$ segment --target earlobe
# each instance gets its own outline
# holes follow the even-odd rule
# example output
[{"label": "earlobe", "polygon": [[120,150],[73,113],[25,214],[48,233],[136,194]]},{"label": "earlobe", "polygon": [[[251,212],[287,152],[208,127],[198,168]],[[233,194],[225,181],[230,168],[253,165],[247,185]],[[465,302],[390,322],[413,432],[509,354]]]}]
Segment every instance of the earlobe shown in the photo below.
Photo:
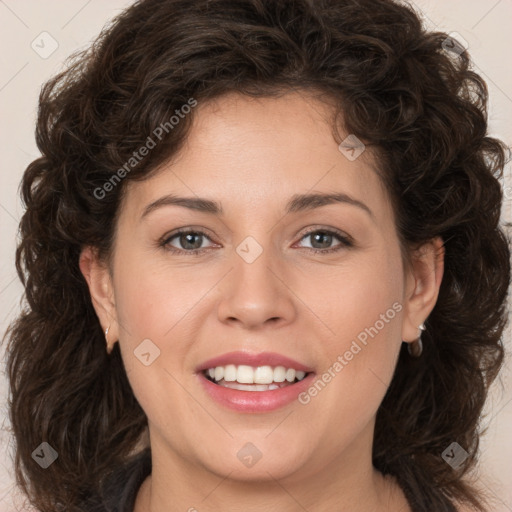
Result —
[{"label": "earlobe", "polygon": [[107,341],[107,345],[118,338],[118,328],[113,289],[112,280],[106,263],[100,260],[96,249],[90,246],[86,246],[82,251],[79,260],[79,267],[88,285],[92,303],[101,325]]},{"label": "earlobe", "polygon": [[422,326],[436,304],[442,280],[444,269],[444,255],[445,251],[442,237],[437,237],[419,247],[411,256],[411,263],[405,281],[405,291],[404,312],[402,328],[402,340],[409,343],[415,342],[421,336]]}]

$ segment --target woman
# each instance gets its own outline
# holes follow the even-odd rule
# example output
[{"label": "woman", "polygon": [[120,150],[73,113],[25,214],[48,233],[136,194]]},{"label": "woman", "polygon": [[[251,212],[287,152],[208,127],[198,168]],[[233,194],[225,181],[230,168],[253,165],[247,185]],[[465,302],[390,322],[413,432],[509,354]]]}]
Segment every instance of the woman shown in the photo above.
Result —
[{"label": "woman", "polygon": [[8,332],[11,419],[17,443],[16,468],[18,483],[39,511],[118,511],[415,511],[486,510],[485,501],[467,476],[478,460],[478,423],[489,387],[502,365],[506,293],[510,277],[508,244],[498,224],[502,194],[498,179],[504,164],[504,143],[486,136],[486,83],[470,69],[468,53],[444,33],[426,33],[413,10],[390,0],[262,1],[258,0],[143,0],[126,9],[68,69],[48,82],[42,90],[36,136],[42,155],[27,168],[21,185],[25,207],[16,264],[26,289],[27,307]]}]

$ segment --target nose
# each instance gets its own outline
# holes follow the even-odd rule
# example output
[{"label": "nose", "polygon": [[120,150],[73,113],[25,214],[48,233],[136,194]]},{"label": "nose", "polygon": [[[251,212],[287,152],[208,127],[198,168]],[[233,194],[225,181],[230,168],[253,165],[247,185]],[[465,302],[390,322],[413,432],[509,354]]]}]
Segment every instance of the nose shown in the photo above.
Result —
[{"label": "nose", "polygon": [[233,268],[221,285],[221,298],[218,308],[218,317],[221,322],[229,324],[238,325],[242,328],[253,330],[270,326],[285,326],[294,320],[296,313],[296,306],[294,302],[293,285],[289,271],[286,271],[286,265],[275,256],[270,249],[264,249],[258,257],[253,261],[246,259],[235,252],[233,256]]}]

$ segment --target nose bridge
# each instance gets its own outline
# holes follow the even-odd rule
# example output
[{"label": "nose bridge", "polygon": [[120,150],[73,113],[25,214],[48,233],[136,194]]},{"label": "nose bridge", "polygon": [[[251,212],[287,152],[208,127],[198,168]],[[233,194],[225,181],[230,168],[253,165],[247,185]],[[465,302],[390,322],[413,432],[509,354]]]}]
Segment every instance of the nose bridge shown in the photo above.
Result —
[{"label": "nose bridge", "polygon": [[[246,237],[236,246],[233,255],[233,270],[230,274],[229,285],[226,289],[219,308],[219,316],[222,321],[232,321],[237,320],[248,327],[254,327],[271,319],[291,320],[294,310],[288,288],[283,284],[284,276],[280,276],[280,268],[283,268],[279,259],[279,255],[275,253],[271,239],[271,234],[262,231],[259,235],[250,235]],[[262,244],[255,238],[261,239]]]},{"label": "nose bridge", "polygon": [[252,287],[252,293],[262,293],[266,294],[272,292],[272,296],[276,297],[279,293],[275,282],[276,278],[276,273],[275,268],[279,267],[279,257],[272,248],[269,235],[265,239],[264,244],[260,244],[253,236],[247,236],[236,248],[236,257],[234,257],[235,271],[237,282],[242,287]]}]

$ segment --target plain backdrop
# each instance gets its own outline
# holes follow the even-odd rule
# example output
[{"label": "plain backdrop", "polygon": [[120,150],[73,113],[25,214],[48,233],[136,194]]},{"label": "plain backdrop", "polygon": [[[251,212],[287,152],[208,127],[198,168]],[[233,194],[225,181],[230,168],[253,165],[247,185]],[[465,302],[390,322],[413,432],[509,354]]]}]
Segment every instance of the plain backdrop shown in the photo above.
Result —
[{"label": "plain backdrop", "polygon": [[[30,162],[39,156],[34,137],[37,102],[40,86],[63,67],[65,59],[74,51],[89,45],[107,21],[132,2],[125,0],[17,0],[0,0],[0,75],[1,149],[0,224],[1,232],[0,255],[0,337],[18,312],[22,289],[15,272],[14,259],[17,227],[22,211],[18,193],[18,187],[23,171]],[[466,42],[476,70],[487,82],[490,94],[489,131],[511,146],[512,132],[512,73],[510,65],[510,52],[512,48],[512,0],[415,0],[410,3],[422,13],[427,29],[458,33]],[[512,512],[512,422],[511,331],[509,327],[504,338],[509,356],[500,381],[494,386],[484,422],[489,428],[483,439],[479,475],[481,484],[496,501],[496,512]],[[12,464],[13,443],[7,412],[8,387],[6,382],[2,348],[2,357],[0,381],[0,410],[2,425],[0,434],[0,511],[13,512],[25,502],[14,484]],[[508,164],[505,177],[506,194],[502,219],[512,220],[512,174]]]}]

